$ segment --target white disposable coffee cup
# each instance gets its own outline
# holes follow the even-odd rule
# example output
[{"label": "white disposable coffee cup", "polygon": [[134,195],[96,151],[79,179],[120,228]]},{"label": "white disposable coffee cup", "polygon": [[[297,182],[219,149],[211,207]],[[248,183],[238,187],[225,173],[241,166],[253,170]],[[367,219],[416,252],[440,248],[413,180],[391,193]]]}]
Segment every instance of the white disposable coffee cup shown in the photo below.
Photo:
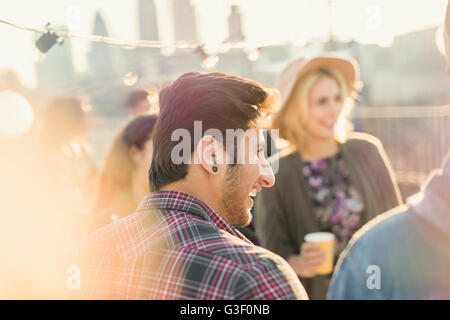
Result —
[{"label": "white disposable coffee cup", "polygon": [[316,243],[320,248],[326,252],[326,259],[322,265],[318,270],[317,268],[316,274],[322,275],[331,273],[333,270],[334,259],[334,255],[335,235],[329,232],[316,232],[305,235],[305,241],[311,243]]}]

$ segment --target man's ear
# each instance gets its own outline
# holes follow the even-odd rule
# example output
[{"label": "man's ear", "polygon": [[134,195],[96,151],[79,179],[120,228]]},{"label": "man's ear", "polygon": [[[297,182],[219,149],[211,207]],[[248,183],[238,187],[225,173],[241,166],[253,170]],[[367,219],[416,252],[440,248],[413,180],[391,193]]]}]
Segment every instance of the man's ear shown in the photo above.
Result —
[{"label": "man's ear", "polygon": [[217,143],[214,137],[209,135],[205,135],[198,142],[196,151],[199,162],[203,169],[209,173],[213,175],[218,175],[217,156],[217,152],[218,148]]}]

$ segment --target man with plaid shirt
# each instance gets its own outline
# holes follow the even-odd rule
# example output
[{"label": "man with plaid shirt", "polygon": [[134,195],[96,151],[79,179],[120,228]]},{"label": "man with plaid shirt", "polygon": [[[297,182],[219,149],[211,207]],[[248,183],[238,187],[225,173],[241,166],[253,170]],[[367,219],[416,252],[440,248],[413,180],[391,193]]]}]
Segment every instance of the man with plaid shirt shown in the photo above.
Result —
[{"label": "man with plaid shirt", "polygon": [[[264,138],[260,130],[261,122],[276,102],[277,93],[271,88],[250,80],[221,73],[186,73],[160,91],[160,116],[152,137],[154,146],[153,158],[149,175],[151,193],[143,199],[135,213],[116,221],[94,233],[83,242],[73,263],[80,266],[81,284],[76,297],[93,299],[308,299],[306,293],[295,273],[281,257],[248,241],[233,225],[246,226],[251,220],[252,197],[264,187],[271,187],[274,182],[273,172],[264,155]],[[179,142],[180,137],[185,138],[187,133],[189,139]],[[202,127],[197,131],[199,122]]]}]

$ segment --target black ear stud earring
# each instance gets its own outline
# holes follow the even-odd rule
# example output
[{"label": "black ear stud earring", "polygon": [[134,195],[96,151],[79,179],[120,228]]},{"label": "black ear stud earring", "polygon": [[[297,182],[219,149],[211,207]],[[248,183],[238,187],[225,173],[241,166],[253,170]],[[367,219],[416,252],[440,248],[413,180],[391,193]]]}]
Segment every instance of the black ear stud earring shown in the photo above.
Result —
[{"label": "black ear stud earring", "polygon": [[[218,167],[215,165],[213,167],[212,165],[212,169],[214,173],[217,173],[218,171]],[[214,164],[217,164],[216,163],[216,159],[214,154],[212,157]]]}]

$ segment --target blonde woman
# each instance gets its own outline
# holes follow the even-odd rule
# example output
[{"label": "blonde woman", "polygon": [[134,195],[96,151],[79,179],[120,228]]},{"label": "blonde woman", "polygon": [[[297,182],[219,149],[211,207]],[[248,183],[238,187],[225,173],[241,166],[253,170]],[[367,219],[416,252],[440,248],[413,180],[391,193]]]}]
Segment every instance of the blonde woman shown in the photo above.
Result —
[{"label": "blonde woman", "polygon": [[255,221],[256,233],[263,246],[285,258],[300,278],[311,299],[325,299],[330,275],[316,275],[316,271],[324,261],[324,254],[317,246],[304,242],[304,236],[309,233],[323,231],[335,233],[336,239],[335,260],[351,237],[362,225],[377,215],[400,204],[401,198],[388,160],[379,140],[367,134],[351,133],[351,126],[346,118],[353,104],[353,98],[357,93],[359,81],[359,68],[357,62],[350,58],[343,58],[333,55],[325,55],[309,59],[298,59],[292,62],[280,73],[276,84],[282,95],[282,107],[273,117],[272,129],[279,129],[279,137],[286,141],[288,146],[280,152],[278,159],[278,170],[274,187],[263,190],[257,198],[255,205]]},{"label": "blonde woman", "polygon": [[93,208],[93,220],[90,227],[90,231],[94,231],[106,225],[116,219],[121,218],[135,211],[141,199],[150,192],[148,181],[148,173],[152,159],[153,148],[152,133],[157,121],[157,115],[138,115],[126,125],[124,129],[116,136],[104,160],[102,168],[100,172]]}]

